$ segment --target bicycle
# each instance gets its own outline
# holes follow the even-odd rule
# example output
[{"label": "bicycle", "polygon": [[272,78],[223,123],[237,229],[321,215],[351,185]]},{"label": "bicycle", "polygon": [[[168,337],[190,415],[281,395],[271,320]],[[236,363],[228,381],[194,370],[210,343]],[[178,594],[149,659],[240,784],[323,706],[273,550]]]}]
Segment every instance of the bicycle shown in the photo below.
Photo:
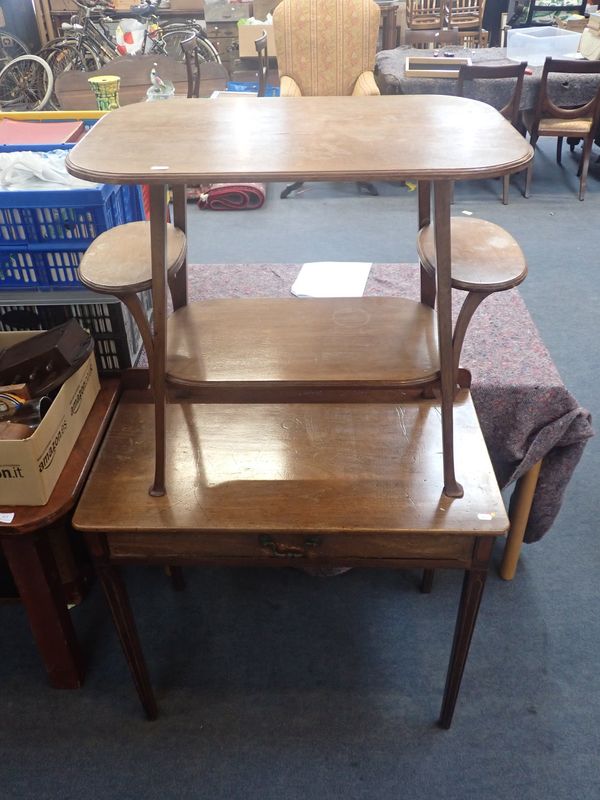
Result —
[{"label": "bicycle", "polygon": [[[222,63],[218,52],[208,37],[205,30],[198,20],[190,18],[182,22],[168,22],[158,21],[162,32],[161,40],[164,45],[164,54],[178,61],[184,61],[183,52],[180,43],[195,34],[197,38],[197,49],[200,62]],[[145,0],[138,5],[131,7],[132,13],[146,16],[151,13],[156,19],[156,12],[160,13],[160,0]]]},{"label": "bicycle", "polygon": [[30,51],[26,44],[13,34],[2,31],[0,34],[0,70],[7,64],[15,58],[21,55],[27,55]]},{"label": "bicycle", "polygon": [[0,108],[3,112],[14,111],[35,111],[42,110],[48,103],[53,92],[54,80],[52,72],[46,61],[38,56],[29,54],[23,54],[9,61],[0,71]]},{"label": "bicycle", "polygon": [[[68,70],[93,71],[121,55],[109,27],[113,20],[104,13],[111,8],[108,0],[94,0],[94,5],[89,5],[82,0],[73,0],[80,10],[79,15],[71,18],[71,22],[62,25],[65,36],[51,41],[38,54],[47,60],[55,78],[62,72]],[[144,40],[139,52],[146,53],[168,55],[182,61],[180,42],[193,34],[192,29],[186,26],[174,28],[164,32],[155,13],[158,9],[158,0],[148,0],[142,5],[132,7],[132,14],[147,21]],[[219,55],[208,41],[209,47],[203,51],[202,60],[220,61]]]}]

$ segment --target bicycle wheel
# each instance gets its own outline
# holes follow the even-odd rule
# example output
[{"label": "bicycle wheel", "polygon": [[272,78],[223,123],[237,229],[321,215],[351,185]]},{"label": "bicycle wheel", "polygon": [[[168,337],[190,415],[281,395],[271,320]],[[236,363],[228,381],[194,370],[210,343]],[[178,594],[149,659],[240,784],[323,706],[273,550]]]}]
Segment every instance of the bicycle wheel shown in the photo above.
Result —
[{"label": "bicycle wheel", "polygon": [[[196,31],[191,28],[182,28],[178,29],[171,29],[164,33],[161,40],[157,44],[158,48],[162,42],[165,54],[181,62],[185,60],[183,52],[181,48],[181,42],[193,36]],[[201,61],[207,62],[222,63],[218,53],[212,44],[207,40],[201,39],[198,43],[198,51]]]},{"label": "bicycle wheel", "polygon": [[0,72],[0,108],[4,111],[36,111],[44,108],[52,95],[54,81],[52,72],[47,62],[37,56],[31,55],[22,55],[9,62]]},{"label": "bicycle wheel", "polygon": [[0,69],[18,56],[29,54],[29,47],[17,37],[12,34],[5,32],[0,32]]},{"label": "bicycle wheel", "polygon": [[55,80],[63,72],[71,70],[80,71],[93,71],[101,67],[103,62],[96,50],[86,42],[68,38],[55,40],[49,43],[40,51],[39,55],[46,60],[52,71]]}]

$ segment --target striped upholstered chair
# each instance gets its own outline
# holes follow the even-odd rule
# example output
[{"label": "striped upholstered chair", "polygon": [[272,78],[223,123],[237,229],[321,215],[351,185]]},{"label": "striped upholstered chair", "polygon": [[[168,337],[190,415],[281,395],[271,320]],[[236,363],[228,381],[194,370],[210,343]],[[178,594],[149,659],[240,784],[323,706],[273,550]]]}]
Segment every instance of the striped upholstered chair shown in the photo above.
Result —
[{"label": "striped upholstered chair", "polygon": [[[374,0],[282,0],[273,13],[273,22],[279,72],[281,96],[301,96],[380,95],[373,73],[380,21],[380,11]],[[298,182],[287,187],[281,194],[282,199],[302,184]],[[372,194],[377,194],[376,189],[370,184],[360,184]]]}]

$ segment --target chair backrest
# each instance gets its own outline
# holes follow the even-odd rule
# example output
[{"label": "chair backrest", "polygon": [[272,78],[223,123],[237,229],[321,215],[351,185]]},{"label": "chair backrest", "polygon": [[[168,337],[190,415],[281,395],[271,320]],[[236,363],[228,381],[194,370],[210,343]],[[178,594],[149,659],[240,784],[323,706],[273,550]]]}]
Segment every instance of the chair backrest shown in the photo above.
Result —
[{"label": "chair backrest", "polygon": [[[590,61],[563,59],[555,59],[551,57],[547,57],[544,64],[538,97],[534,113],[534,117],[537,123],[541,118],[552,117],[565,120],[583,118],[592,118],[594,131],[600,115],[600,61]],[[576,107],[569,108],[558,106],[553,102],[548,86],[549,80],[553,74],[595,74],[599,75],[598,85],[594,95],[589,101]]]},{"label": "chair backrest", "polygon": [[447,21],[448,27],[469,28],[480,28],[482,24],[486,4],[486,0],[448,0],[447,7]]},{"label": "chair backrest", "polygon": [[290,76],[298,85],[303,95],[322,96],[351,95],[359,74],[373,69],[379,30],[380,10],[373,0],[282,0],[273,13],[275,41],[280,76]]},{"label": "chair backrest", "polygon": [[470,30],[459,29],[459,38],[460,44],[463,48],[468,49],[487,48],[489,44],[489,32],[485,29],[481,27],[476,28],[478,29]]},{"label": "chair backrest", "polygon": [[446,2],[441,0],[407,0],[406,5],[406,18],[408,28],[413,30],[442,28],[445,20],[446,12]]},{"label": "chair backrest", "polygon": [[457,96],[465,96],[465,82],[480,80],[487,80],[514,79],[513,88],[507,103],[500,111],[513,125],[517,125],[521,100],[525,70],[528,62],[521,62],[517,64],[496,66],[474,65],[461,65],[457,85]]},{"label": "chair backrest", "polygon": [[188,98],[198,98],[200,94],[200,82],[201,74],[199,53],[199,49],[197,45],[198,39],[197,35],[193,34],[188,38],[184,40],[180,43],[184,56],[187,75],[188,86],[187,95]]},{"label": "chair backrest", "polygon": [[255,40],[255,45],[258,63],[258,97],[264,97],[266,93],[268,70],[268,58],[267,33],[264,29],[262,35]]},{"label": "chair backrest", "polygon": [[442,29],[418,30],[406,30],[405,35],[405,44],[409,45],[417,49],[434,49],[445,46],[454,45],[459,45],[460,41],[458,29],[446,30]]}]

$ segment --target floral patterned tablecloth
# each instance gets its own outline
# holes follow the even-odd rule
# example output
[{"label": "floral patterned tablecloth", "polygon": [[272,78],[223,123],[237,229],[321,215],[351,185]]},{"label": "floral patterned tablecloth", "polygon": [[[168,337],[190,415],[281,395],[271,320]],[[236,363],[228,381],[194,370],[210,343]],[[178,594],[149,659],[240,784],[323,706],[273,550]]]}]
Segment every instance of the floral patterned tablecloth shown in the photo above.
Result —
[{"label": "floral patterned tablecloth", "polygon": [[[488,297],[475,314],[466,337],[461,364],[472,372],[472,395],[499,484],[502,488],[514,482],[542,457],[543,463],[525,538],[527,542],[537,541],[550,529],[560,508],[566,486],[581,456],[586,442],[593,434],[589,412],[580,406],[564,385],[518,291],[514,289]],[[287,297],[301,265],[245,264],[231,265],[190,265],[188,273],[190,303],[202,299],[229,297]],[[377,264],[372,267],[365,295],[419,297],[419,271],[417,265]],[[464,293],[455,291],[455,313]]]}]

